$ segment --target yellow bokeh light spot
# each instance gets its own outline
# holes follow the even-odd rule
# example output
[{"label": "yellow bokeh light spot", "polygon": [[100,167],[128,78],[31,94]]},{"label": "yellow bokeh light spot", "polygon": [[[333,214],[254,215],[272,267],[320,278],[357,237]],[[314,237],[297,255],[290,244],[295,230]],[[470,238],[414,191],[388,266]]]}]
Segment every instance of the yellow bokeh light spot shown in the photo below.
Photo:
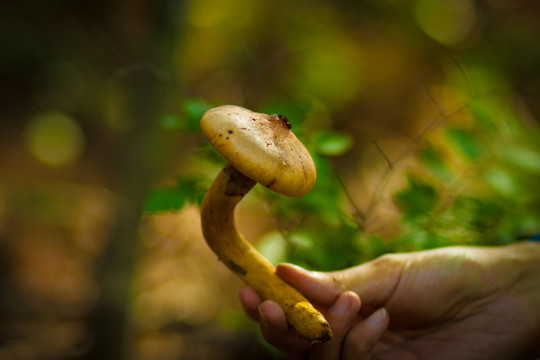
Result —
[{"label": "yellow bokeh light spot", "polygon": [[80,155],[84,145],[84,136],[82,130],[77,122],[66,114],[50,111],[39,113],[32,117],[26,129],[26,139],[30,152],[39,160],[48,165],[55,166],[62,166],[72,164]]},{"label": "yellow bokeh light spot", "polygon": [[229,1],[211,0],[190,1],[190,6],[187,18],[190,24],[194,26],[203,28],[212,27],[220,24],[224,21],[231,15],[232,5]]},{"label": "yellow bokeh light spot", "polygon": [[455,45],[467,41],[474,32],[477,19],[474,4],[469,0],[436,1],[428,0],[421,0],[417,3],[416,10],[416,18],[422,30],[431,37],[442,44],[447,45]]},{"label": "yellow bokeh light spot", "polygon": [[302,64],[302,80],[298,82],[299,90],[304,93],[313,95],[331,101],[345,101],[349,100],[355,96],[362,90],[363,84],[363,74],[364,60],[357,46],[353,43],[340,38],[337,34],[327,35],[326,42],[322,43],[308,50],[310,56],[306,56]]}]

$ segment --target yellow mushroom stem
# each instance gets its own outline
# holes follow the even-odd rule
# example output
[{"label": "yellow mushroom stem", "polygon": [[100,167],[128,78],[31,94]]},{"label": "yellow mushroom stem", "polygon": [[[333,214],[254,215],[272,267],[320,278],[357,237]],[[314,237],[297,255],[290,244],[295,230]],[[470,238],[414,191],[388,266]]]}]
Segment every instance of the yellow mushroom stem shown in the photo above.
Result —
[{"label": "yellow mushroom stem", "polygon": [[321,313],[315,309],[309,301],[295,289],[276,275],[274,266],[255,249],[236,229],[234,217],[234,211],[237,204],[253,187],[257,183],[244,175],[228,163],[220,172],[209,189],[202,203],[201,214],[202,230],[207,243],[225,265],[248,285],[256,291],[265,299],[277,302],[284,311],[290,325],[295,328],[301,337],[311,342],[324,342],[330,340],[332,336],[329,324]]}]

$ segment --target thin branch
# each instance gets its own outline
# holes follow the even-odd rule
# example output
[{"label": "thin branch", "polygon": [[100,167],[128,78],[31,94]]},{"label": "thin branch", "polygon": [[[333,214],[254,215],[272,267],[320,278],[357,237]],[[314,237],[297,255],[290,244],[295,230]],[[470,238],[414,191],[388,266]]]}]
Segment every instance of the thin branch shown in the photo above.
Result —
[{"label": "thin branch", "polygon": [[359,225],[361,225],[362,226],[365,221],[365,215],[362,211],[358,206],[355,201],[352,197],[347,187],[344,183],[341,177],[336,172],[336,178],[339,184],[343,190],[345,195],[350,203],[354,210],[354,218],[358,220],[359,220]]},{"label": "thin branch", "polygon": [[[449,112],[440,113],[431,120],[412,140],[409,146],[405,148],[401,154],[391,162],[382,152],[388,166],[387,166],[377,182],[372,196],[368,206],[364,213],[364,218],[368,219],[381,197],[387,184],[390,179],[394,169],[410,155],[416,151],[420,142],[423,140],[430,131],[439,126],[448,119],[464,110],[470,103],[470,101]],[[492,93],[488,92],[474,97],[470,100]]]},{"label": "thin branch", "polygon": [[378,151],[387,163],[389,169],[390,167],[390,170],[393,166],[392,162],[386,154],[382,149],[379,144],[376,140],[372,140],[372,142],[376,147]]},{"label": "thin branch", "polygon": [[420,89],[424,95],[433,106],[439,113],[440,114],[445,112],[440,103],[435,100],[435,99],[423,84],[421,84],[419,80],[416,80],[417,84]]}]

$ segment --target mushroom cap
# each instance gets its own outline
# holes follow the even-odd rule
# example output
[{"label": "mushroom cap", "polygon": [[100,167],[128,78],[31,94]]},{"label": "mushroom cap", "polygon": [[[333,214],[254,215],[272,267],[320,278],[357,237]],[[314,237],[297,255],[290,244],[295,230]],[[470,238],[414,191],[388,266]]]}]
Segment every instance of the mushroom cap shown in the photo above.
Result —
[{"label": "mushroom cap", "polygon": [[249,178],[278,193],[292,197],[298,197],[307,194],[314,186],[316,179],[316,169],[309,152],[293,133],[286,117],[279,115],[272,115],[253,112],[242,107],[230,105],[225,105],[208,110],[203,116],[200,123],[202,131],[214,148],[233,166]]}]

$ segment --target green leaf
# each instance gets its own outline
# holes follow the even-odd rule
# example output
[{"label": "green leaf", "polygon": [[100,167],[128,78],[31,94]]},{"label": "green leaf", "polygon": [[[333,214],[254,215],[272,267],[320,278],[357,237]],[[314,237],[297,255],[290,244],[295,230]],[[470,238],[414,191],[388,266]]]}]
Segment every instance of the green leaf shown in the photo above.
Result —
[{"label": "green leaf", "polygon": [[387,253],[392,252],[388,242],[376,235],[359,234],[359,244],[362,251],[362,257],[364,261],[372,259]]},{"label": "green leaf", "polygon": [[497,132],[497,128],[494,122],[494,118],[495,116],[491,113],[493,109],[486,105],[478,102],[474,102],[468,107],[474,119],[481,129],[489,134],[494,134]]},{"label": "green leaf", "polygon": [[493,168],[495,169],[490,169],[483,174],[483,177],[486,182],[491,185],[492,188],[504,196],[511,196],[515,195],[518,191],[518,187],[515,181],[511,175],[507,172],[500,169]]},{"label": "green leaf", "polygon": [[186,98],[181,105],[182,116],[169,114],[165,114],[159,119],[159,123],[162,129],[169,131],[175,131],[180,130],[188,132],[199,132],[200,130],[199,126],[200,120],[206,111],[211,108],[211,105],[204,101],[198,99]]},{"label": "green leaf", "polygon": [[322,155],[331,156],[338,156],[342,155],[352,148],[353,144],[353,139],[351,135],[347,133],[332,131],[324,131],[322,132],[318,132],[315,136],[314,145],[315,151]]},{"label": "green leaf", "polygon": [[526,147],[518,145],[516,145],[505,148],[502,153],[502,159],[509,164],[519,168],[522,170],[529,172],[533,174],[540,174],[540,153]]},{"label": "green leaf", "polygon": [[405,219],[411,219],[411,220],[427,216],[433,209],[437,202],[437,190],[432,186],[423,182],[419,179],[409,175],[408,181],[409,183],[407,188],[397,193],[394,197],[394,201],[403,213]]},{"label": "green leaf", "polygon": [[420,150],[419,157],[420,159],[432,174],[442,181],[448,181],[452,179],[453,175],[451,171],[441,158],[435,149],[431,147],[426,148]]},{"label": "green leaf", "polygon": [[293,261],[303,263],[309,268],[325,271],[337,270],[352,266],[357,265],[361,258],[358,237],[358,228],[345,221],[341,221],[338,225],[330,226],[327,224],[323,227],[310,226],[303,229],[305,238],[314,245],[307,247],[296,246],[292,250],[290,256]]},{"label": "green leaf", "polygon": [[485,148],[478,136],[472,132],[461,128],[451,127],[446,130],[446,135],[448,140],[466,157],[472,160],[476,160],[480,158],[485,152]]},{"label": "green leaf", "polygon": [[313,248],[313,239],[308,235],[304,232],[297,232],[299,233],[294,233],[289,236],[289,241],[291,245],[297,248],[302,249],[308,250]]},{"label": "green leaf", "polygon": [[328,159],[314,154],[313,158],[317,169],[317,181],[312,191],[306,196],[299,198],[299,199],[307,213],[315,214],[319,216],[322,223],[331,224],[335,224],[339,221],[338,216],[340,201],[343,195],[342,190],[337,180],[336,175],[332,168]]},{"label": "green leaf", "polygon": [[196,120],[197,124],[197,128],[198,130],[198,125],[201,118],[204,113],[212,107],[209,103],[201,99],[187,98],[184,102],[182,108],[187,119]]},{"label": "green leaf", "polygon": [[201,179],[196,177],[179,179],[176,185],[169,187],[162,187],[153,189],[150,193],[147,199],[144,210],[148,213],[152,214],[156,213],[174,211],[179,211],[188,203],[201,204],[204,195],[200,190]]},{"label": "green leaf", "polygon": [[304,196],[295,198],[283,197],[283,196],[267,190],[260,187],[256,187],[255,191],[264,190],[263,192],[259,192],[270,201],[275,211],[276,216],[280,217],[284,223],[293,223],[300,218],[306,218],[311,223],[319,225],[324,224],[326,225],[339,223],[339,207],[343,192],[330,165],[328,159],[314,154],[313,158],[316,165],[318,175],[316,183],[310,193]]}]

